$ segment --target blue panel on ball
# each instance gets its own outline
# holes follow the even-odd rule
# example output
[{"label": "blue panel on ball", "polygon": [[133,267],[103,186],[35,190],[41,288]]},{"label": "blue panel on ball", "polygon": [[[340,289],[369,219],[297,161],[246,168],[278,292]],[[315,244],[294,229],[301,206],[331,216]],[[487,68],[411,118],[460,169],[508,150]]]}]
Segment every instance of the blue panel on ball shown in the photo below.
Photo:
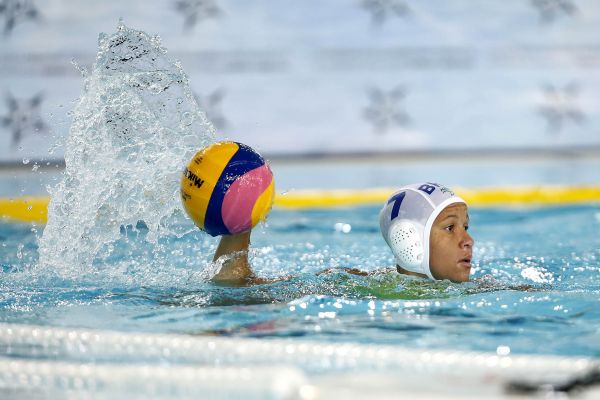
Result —
[{"label": "blue panel on ball", "polygon": [[221,211],[223,200],[226,193],[233,182],[239,177],[252,170],[261,166],[265,163],[263,158],[251,148],[243,144],[235,142],[239,147],[238,151],[234,154],[223,171],[212,193],[207,209],[204,227],[204,230],[213,236],[217,236],[230,233],[223,221]]}]

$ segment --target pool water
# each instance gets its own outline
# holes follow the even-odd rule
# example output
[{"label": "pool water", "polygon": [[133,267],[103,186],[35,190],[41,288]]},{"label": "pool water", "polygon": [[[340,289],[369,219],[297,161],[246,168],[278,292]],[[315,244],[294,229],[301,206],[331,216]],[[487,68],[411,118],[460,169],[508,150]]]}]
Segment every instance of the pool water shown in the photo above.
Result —
[{"label": "pool water", "polygon": [[[272,283],[240,287],[225,287],[209,282],[216,266],[210,262],[218,240],[198,231],[182,214],[175,214],[172,233],[161,236],[158,241],[147,241],[148,230],[143,223],[121,227],[119,239],[104,244],[90,265],[68,265],[57,269],[38,262],[38,241],[45,227],[18,223],[0,223],[0,322],[138,332],[173,333],[200,336],[252,337],[388,345],[418,349],[474,350],[505,354],[541,354],[600,357],[600,205],[533,209],[470,209],[471,229],[475,241],[473,279],[470,283],[435,282],[403,276],[385,268],[393,267],[393,259],[378,230],[378,206],[317,210],[273,210],[266,225],[257,226],[252,235],[251,262],[258,276],[276,278]],[[347,267],[375,272],[368,276],[353,275],[342,270]],[[52,354],[37,354],[44,359]]]}]

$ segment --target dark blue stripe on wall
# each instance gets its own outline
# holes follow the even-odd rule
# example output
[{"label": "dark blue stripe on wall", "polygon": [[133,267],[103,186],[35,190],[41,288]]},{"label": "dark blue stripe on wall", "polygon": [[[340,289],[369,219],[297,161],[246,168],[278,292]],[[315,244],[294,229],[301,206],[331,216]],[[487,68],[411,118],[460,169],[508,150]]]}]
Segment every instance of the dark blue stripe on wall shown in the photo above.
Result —
[{"label": "dark blue stripe on wall", "polygon": [[233,155],[228,164],[223,171],[212,193],[207,209],[205,221],[205,229],[213,236],[228,234],[230,233],[224,224],[221,213],[221,208],[224,196],[227,191],[236,178],[254,169],[264,165],[264,159],[249,147],[243,144],[235,142],[239,147],[238,151]]}]

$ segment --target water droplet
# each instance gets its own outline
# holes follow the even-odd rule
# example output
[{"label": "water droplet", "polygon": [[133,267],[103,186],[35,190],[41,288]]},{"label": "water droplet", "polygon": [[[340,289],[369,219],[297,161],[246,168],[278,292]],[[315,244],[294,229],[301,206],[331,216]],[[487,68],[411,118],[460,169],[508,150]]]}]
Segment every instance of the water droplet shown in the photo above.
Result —
[{"label": "water droplet", "polygon": [[19,244],[18,246],[16,255],[19,260],[21,260],[23,258],[23,254],[24,244]]},{"label": "water droplet", "polygon": [[334,228],[336,232],[348,233],[350,232],[352,228],[350,224],[346,223],[336,223],[334,226]]},{"label": "water droplet", "polygon": [[157,84],[153,84],[149,86],[149,91],[154,94],[160,94],[163,90],[163,89],[162,85]]},{"label": "water droplet", "polygon": [[30,160],[28,158],[24,158],[23,160],[23,164],[27,165],[28,163],[29,165]]},{"label": "water droplet", "polygon": [[[83,77],[87,77],[88,76],[88,72],[86,68],[79,65],[79,64],[73,57],[71,60],[71,64],[75,67],[76,71],[77,69]],[[62,105],[58,106],[61,107],[62,107]]]},{"label": "water droplet", "polygon": [[511,351],[510,347],[506,346],[498,346],[496,351],[497,353],[498,354],[496,355],[505,356],[509,355]]},{"label": "water droplet", "polygon": [[193,113],[185,111],[181,116],[181,122],[184,126],[188,126],[192,124],[195,118]]},{"label": "water droplet", "polygon": [[100,33],[98,37],[98,45],[101,47],[105,45],[106,45],[107,40],[108,36],[106,33]]},{"label": "water droplet", "polygon": [[152,36],[151,41],[150,41],[152,45],[156,47],[160,47],[161,45],[161,37],[157,34],[156,34]]}]

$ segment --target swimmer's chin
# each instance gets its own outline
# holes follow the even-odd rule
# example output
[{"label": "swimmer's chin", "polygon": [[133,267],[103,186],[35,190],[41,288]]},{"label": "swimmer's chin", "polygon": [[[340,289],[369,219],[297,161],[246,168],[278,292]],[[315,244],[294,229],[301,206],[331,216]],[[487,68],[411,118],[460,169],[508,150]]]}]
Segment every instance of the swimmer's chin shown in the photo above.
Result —
[{"label": "swimmer's chin", "polygon": [[471,267],[469,266],[468,268],[464,268],[467,270],[462,271],[461,275],[458,279],[454,280],[453,281],[453,282],[458,283],[463,283],[468,282],[470,281],[470,277]]},{"label": "swimmer's chin", "polygon": [[456,263],[456,268],[453,274],[447,278],[445,278],[449,280],[454,283],[465,283],[470,281],[470,277],[472,265],[470,261],[467,262],[462,260]]},{"label": "swimmer's chin", "polygon": [[463,259],[458,261],[457,266],[457,267],[460,272],[460,279],[454,282],[468,282],[470,279],[470,275],[472,267],[471,259],[470,258],[468,259]]}]

